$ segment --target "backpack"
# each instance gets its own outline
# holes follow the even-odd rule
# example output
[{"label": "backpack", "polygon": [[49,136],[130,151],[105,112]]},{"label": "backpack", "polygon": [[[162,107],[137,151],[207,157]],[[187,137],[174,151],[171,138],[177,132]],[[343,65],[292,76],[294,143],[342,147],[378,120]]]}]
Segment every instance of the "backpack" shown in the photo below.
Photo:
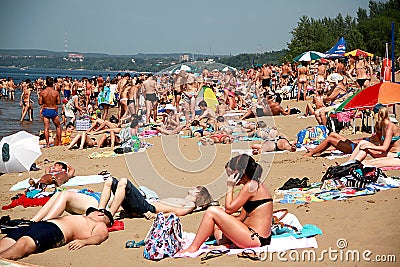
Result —
[{"label": "backpack", "polygon": [[179,217],[174,214],[170,214],[166,220],[162,212],[159,212],[156,216],[150,229],[145,239],[145,244],[143,254],[144,258],[151,260],[159,260],[165,257],[171,257],[177,253],[181,249],[182,245],[182,228]]},{"label": "backpack", "polygon": [[362,162],[357,161],[355,162],[344,165],[330,166],[325,173],[322,178],[322,182],[329,179],[339,179],[347,176],[351,176],[353,172],[353,170],[357,169],[361,169],[363,166]]}]

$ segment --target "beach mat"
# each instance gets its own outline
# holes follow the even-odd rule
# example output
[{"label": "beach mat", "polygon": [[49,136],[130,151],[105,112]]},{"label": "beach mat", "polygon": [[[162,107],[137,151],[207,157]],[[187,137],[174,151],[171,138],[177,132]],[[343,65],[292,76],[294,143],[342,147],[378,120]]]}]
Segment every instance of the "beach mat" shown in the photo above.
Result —
[{"label": "beach mat", "polygon": [[[290,250],[309,248],[318,248],[318,244],[315,237],[301,238],[298,239],[293,236],[286,236],[288,237],[272,238],[270,243],[272,244],[261,247],[254,248],[250,248],[256,252],[266,252],[264,251],[273,252],[278,252]],[[216,246],[203,244],[201,248],[197,252],[184,254],[184,257],[195,258],[214,249],[229,250],[225,247],[221,246]],[[187,247],[191,242],[194,238],[195,234],[193,233],[189,233],[183,232],[183,248]],[[238,254],[249,248],[244,248],[242,249],[231,249],[225,254],[229,255],[233,255]]]},{"label": "beach mat", "polygon": [[[100,175],[91,175],[87,176],[76,176],[72,178],[66,183],[61,186],[78,186],[82,185],[91,184],[103,183],[104,181],[104,176]],[[10,188],[10,192],[11,191],[23,190],[29,188],[29,178],[26,179],[17,183]],[[47,187],[54,187],[54,185],[50,185]]]},{"label": "beach mat", "polygon": [[400,170],[400,166],[385,166],[387,167],[383,167],[379,168],[382,169],[384,171],[396,170]]}]

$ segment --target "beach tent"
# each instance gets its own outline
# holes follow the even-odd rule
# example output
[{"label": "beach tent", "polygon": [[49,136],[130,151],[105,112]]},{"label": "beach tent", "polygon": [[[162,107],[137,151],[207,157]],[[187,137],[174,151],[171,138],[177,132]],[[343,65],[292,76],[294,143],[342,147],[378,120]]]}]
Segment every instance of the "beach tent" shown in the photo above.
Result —
[{"label": "beach tent", "polygon": [[388,105],[393,104],[400,103],[400,84],[389,82],[382,82],[366,88],[355,93],[343,102],[340,106],[336,108],[336,111],[339,111],[355,109],[364,109],[373,108],[377,104]]},{"label": "beach tent", "polygon": [[325,53],[327,56],[327,58],[330,58],[343,57],[346,52],[347,44],[344,38],[345,37],[341,37],[337,43],[329,50]]},{"label": "beach tent", "polygon": [[218,104],[218,100],[214,92],[210,87],[204,86],[203,86],[198,95],[196,99],[196,100],[197,105],[199,102],[203,100],[206,101],[208,107],[212,108],[215,111]]}]

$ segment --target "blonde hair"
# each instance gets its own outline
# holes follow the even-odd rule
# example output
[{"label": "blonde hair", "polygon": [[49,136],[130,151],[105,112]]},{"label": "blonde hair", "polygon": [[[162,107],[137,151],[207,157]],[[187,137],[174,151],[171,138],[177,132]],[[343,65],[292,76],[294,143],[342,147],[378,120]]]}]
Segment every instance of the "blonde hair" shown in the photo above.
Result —
[{"label": "blonde hair", "polygon": [[382,131],[384,121],[388,119],[389,119],[389,113],[386,107],[381,107],[378,112],[376,116],[376,126],[377,130]]}]

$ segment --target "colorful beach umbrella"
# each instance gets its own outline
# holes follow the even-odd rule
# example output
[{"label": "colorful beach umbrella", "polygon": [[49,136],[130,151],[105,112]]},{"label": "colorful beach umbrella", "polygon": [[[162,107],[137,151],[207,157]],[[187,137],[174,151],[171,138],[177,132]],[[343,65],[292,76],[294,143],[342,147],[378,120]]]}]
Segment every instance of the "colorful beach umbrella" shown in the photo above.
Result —
[{"label": "colorful beach umbrella", "polygon": [[372,53],[366,52],[362,50],[358,49],[356,49],[354,50],[344,54],[346,56],[357,56],[372,57],[373,55]]},{"label": "colorful beach umbrella", "polygon": [[295,58],[293,59],[298,62],[299,61],[304,61],[308,62],[313,60],[317,60],[321,58],[324,58],[326,55],[323,53],[318,52],[314,51],[308,51],[301,54]]},{"label": "colorful beach umbrella", "polygon": [[400,84],[389,82],[382,82],[366,88],[355,93],[343,102],[336,110],[337,111],[349,110],[354,109],[366,109],[373,108],[376,104],[388,105],[398,103],[400,103]]},{"label": "colorful beach umbrella", "polygon": [[211,108],[215,111],[218,104],[218,100],[214,92],[210,87],[204,86],[203,86],[198,95],[196,99],[197,105],[200,101],[204,100],[207,104],[207,106]]},{"label": "colorful beach umbrella", "polygon": [[0,166],[0,173],[13,173],[28,171],[34,162],[41,154],[39,143],[39,137],[31,134],[25,131],[21,131],[12,135],[4,137],[0,142],[1,155]]},{"label": "colorful beach umbrella", "polygon": [[174,68],[170,70],[170,73],[179,73],[180,70],[181,72],[181,70],[189,72],[192,71],[192,67],[189,66],[184,64],[181,64],[181,65]]}]

